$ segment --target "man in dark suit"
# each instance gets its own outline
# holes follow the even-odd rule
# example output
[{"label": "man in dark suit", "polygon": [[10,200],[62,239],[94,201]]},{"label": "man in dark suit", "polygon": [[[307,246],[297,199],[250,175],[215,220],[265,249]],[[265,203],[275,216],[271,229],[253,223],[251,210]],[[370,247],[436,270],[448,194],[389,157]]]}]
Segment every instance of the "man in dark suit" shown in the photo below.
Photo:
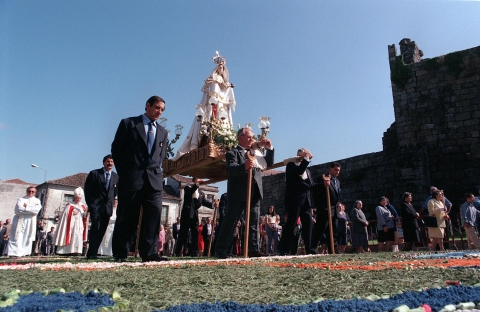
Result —
[{"label": "man in dark suit", "polygon": [[199,190],[200,183],[205,182],[194,177],[192,181],[195,184],[185,186],[184,191],[183,205],[181,213],[180,224],[180,230],[178,236],[178,242],[175,251],[176,256],[179,256],[183,245],[185,245],[188,239],[188,231],[190,228],[191,234],[191,243],[188,247],[188,255],[193,257],[198,255],[198,229],[199,225],[198,214],[198,209],[202,206],[213,208],[213,202],[207,199],[203,191]]},{"label": "man in dark suit", "polygon": [[329,166],[329,172],[330,180],[324,180],[322,175],[318,177],[316,182],[317,184],[313,190],[315,204],[317,209],[316,225],[315,223],[312,244],[312,248],[315,248],[321,241],[323,250],[331,250],[329,225],[328,214],[328,206],[326,192],[326,188],[329,188],[330,202],[331,213],[332,219],[333,235],[335,235],[337,222],[338,220],[336,211],[338,200],[339,202],[340,190],[340,182],[337,177],[340,174],[341,166],[338,162],[332,162]]},{"label": "man in dark suit", "polygon": [[119,177],[118,184],[118,200],[117,217],[114,229],[112,247],[115,260],[121,262],[127,258],[131,240],[137,228],[141,207],[143,212],[139,241],[139,252],[143,262],[167,260],[158,255],[157,250],[162,202],[163,179],[162,162],[165,156],[167,141],[167,131],[156,122],[165,109],[165,101],[157,96],[151,96],[145,104],[145,114],[124,119],[120,122],[112,146],[112,154]]},{"label": "man in dark suit", "polygon": [[286,223],[282,229],[282,236],[278,247],[281,255],[285,255],[292,250],[294,244],[295,236],[294,232],[299,215],[302,223],[302,235],[305,245],[305,250],[306,254],[316,254],[316,246],[311,246],[311,241],[313,225],[311,212],[311,208],[315,205],[310,191],[315,185],[312,179],[310,172],[307,168],[313,155],[307,150],[301,147],[297,152],[297,158],[287,163],[286,170],[286,185],[284,202],[288,217]]},{"label": "man in dark suit", "polygon": [[227,193],[223,193],[220,198],[220,200],[218,210],[219,217],[218,218],[218,223],[219,227],[223,222],[223,219],[225,215],[226,208],[227,202]]},{"label": "man in dark suit", "polygon": [[[226,161],[228,176],[227,188],[228,198],[226,212],[224,216],[216,244],[216,256],[219,258],[226,258],[228,250],[231,244],[236,224],[240,217],[246,206],[246,202],[248,179],[248,171],[252,168],[251,194],[250,203],[249,238],[248,251],[250,257],[257,257],[261,255],[258,247],[258,236],[260,201],[263,197],[262,176],[261,171],[274,164],[274,152],[271,141],[267,138],[264,138],[259,141],[254,143],[254,136],[251,128],[242,128],[237,131],[238,146],[226,153]],[[247,153],[257,153],[256,159],[252,160],[245,155]],[[266,154],[262,156],[259,148],[266,148]]]},{"label": "man in dark suit", "polygon": [[117,194],[118,175],[112,171],[114,163],[111,153],[103,158],[103,168],[90,171],[87,177],[84,187],[85,199],[88,206],[88,211],[90,216],[91,226],[89,233],[89,247],[86,255],[87,259],[98,259],[97,252],[107,228],[111,216],[113,211],[113,205],[114,199]]}]

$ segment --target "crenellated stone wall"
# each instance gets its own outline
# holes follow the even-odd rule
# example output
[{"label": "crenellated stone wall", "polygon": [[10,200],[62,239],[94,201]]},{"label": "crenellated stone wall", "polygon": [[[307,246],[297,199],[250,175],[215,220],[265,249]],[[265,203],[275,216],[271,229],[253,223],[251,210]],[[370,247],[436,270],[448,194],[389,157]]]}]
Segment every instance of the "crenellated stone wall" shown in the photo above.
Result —
[{"label": "crenellated stone wall", "polygon": [[[400,40],[401,54],[397,56],[395,44],[388,46],[389,62],[391,71],[392,91],[395,121],[383,135],[383,151],[337,160],[343,166],[339,177],[342,184],[342,200],[349,210],[356,199],[361,199],[366,207],[367,214],[372,212],[377,203],[377,198],[386,195],[396,207],[400,206],[402,194],[406,191],[413,192],[414,206],[420,206],[428,195],[429,186],[433,185],[445,190],[445,194],[454,204],[454,210],[463,202],[462,197],[465,192],[473,192],[476,185],[480,184],[480,47],[473,48],[429,59],[422,59],[423,53],[412,40],[407,38]],[[262,204],[262,214],[270,204],[276,205],[277,211],[284,215],[283,195],[285,190],[284,173],[264,177],[264,200]],[[327,172],[328,164],[321,164],[310,167],[314,177]]]}]

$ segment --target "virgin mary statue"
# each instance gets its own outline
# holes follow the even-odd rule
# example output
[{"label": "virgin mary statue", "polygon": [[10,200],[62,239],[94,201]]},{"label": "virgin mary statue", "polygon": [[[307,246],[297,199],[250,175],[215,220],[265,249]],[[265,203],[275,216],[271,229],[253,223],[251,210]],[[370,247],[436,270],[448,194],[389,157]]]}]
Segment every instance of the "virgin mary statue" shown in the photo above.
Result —
[{"label": "virgin mary statue", "polygon": [[202,96],[200,104],[196,105],[196,110],[195,117],[189,132],[184,142],[177,152],[173,160],[177,160],[184,154],[199,147],[202,139],[201,135],[202,121],[208,121],[220,118],[228,127],[233,128],[232,113],[235,109],[236,104],[233,90],[234,85],[229,82],[229,74],[226,65],[226,59],[220,55],[217,50],[215,55],[212,59],[216,66],[211,73],[205,80],[202,90]]}]

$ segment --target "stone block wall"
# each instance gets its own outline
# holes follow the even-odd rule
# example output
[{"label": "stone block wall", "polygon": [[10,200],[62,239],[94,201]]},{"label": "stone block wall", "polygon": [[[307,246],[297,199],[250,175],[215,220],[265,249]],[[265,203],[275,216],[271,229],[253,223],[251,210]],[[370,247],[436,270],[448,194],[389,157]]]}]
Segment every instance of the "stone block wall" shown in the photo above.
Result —
[{"label": "stone block wall", "polygon": [[[429,181],[433,185],[444,188],[447,196],[459,202],[464,193],[473,191],[473,186],[480,184],[480,142],[479,138],[480,120],[480,47],[477,47],[405,65],[405,70],[410,72],[410,77],[404,86],[395,84],[392,69],[392,91],[394,103],[395,122],[392,126],[395,130],[397,138],[397,146],[384,146],[384,149],[407,150],[418,150],[423,148],[428,166]],[[399,63],[394,64],[390,56],[390,65],[394,67]]]},{"label": "stone block wall", "polygon": [[[387,196],[395,207],[399,208],[404,191],[412,192],[414,199],[413,204],[418,208],[428,196],[428,190],[431,185],[444,189],[447,197],[452,201],[456,210],[463,201],[462,197],[465,192],[473,192],[474,186],[480,184],[480,47],[452,53],[443,56],[422,60],[423,53],[411,39],[403,39],[400,43],[402,55],[397,56],[395,44],[388,46],[389,61],[391,70],[392,91],[395,121],[383,135],[383,151],[337,160],[342,166],[340,178],[342,189],[342,200],[350,211],[355,199],[361,199],[364,203],[366,214],[371,214],[376,206],[378,197]],[[284,214],[285,208],[283,202],[285,187],[285,173],[280,174],[264,177],[264,198],[261,209],[262,214],[266,213],[268,206],[274,204],[280,214]],[[314,178],[328,171],[328,164],[321,164],[310,167]]]}]

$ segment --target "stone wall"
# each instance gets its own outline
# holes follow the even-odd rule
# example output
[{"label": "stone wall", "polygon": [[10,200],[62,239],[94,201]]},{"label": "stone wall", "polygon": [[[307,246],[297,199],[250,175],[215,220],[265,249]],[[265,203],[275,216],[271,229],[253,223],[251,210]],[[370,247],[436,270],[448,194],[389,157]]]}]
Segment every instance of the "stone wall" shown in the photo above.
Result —
[{"label": "stone wall", "polygon": [[[413,193],[415,207],[420,206],[428,195],[429,186],[433,185],[445,190],[446,195],[453,203],[456,210],[463,201],[462,197],[465,192],[473,192],[475,186],[480,184],[480,47],[452,53],[443,56],[422,60],[423,53],[411,39],[403,39],[400,43],[402,54],[397,56],[395,45],[387,46],[391,71],[392,90],[395,121],[384,134],[382,151],[334,161],[341,163],[342,200],[350,211],[355,199],[361,199],[364,203],[366,214],[371,213],[376,205],[377,198],[384,195],[389,197],[394,206],[399,207],[405,190]],[[266,212],[269,205],[274,204],[280,214],[284,214],[283,195],[285,191],[285,179],[284,172],[276,175],[264,177],[264,199],[261,210],[262,214]],[[310,167],[314,177],[327,172],[328,164],[321,164]]]},{"label": "stone wall", "polygon": [[0,220],[4,221],[8,218],[13,218],[14,214],[14,209],[18,198],[26,195],[26,189],[31,185],[23,183],[9,183],[4,181],[0,181]]}]

